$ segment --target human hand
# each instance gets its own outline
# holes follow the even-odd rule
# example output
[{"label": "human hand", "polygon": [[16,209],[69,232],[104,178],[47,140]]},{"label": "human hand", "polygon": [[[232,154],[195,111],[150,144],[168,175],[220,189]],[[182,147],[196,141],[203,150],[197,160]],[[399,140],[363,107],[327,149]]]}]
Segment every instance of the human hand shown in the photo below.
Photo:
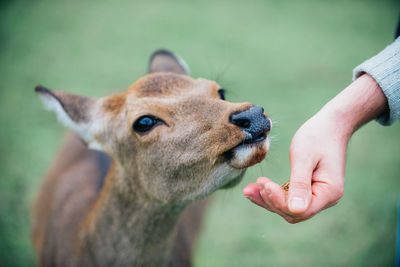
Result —
[{"label": "human hand", "polygon": [[291,175],[288,195],[278,184],[265,177],[259,178],[256,183],[249,184],[243,190],[243,194],[254,203],[280,215],[290,223],[297,223],[310,218],[317,213],[336,204],[343,195],[346,152],[348,141],[352,134],[358,127],[381,114],[387,106],[387,100],[376,81],[366,73],[355,81],[327,104],[313,117],[300,127],[293,138],[290,148]]},{"label": "human hand", "polygon": [[344,183],[345,158],[347,143],[349,136],[341,133],[340,127],[336,127],[331,122],[327,122],[323,117],[315,116],[304,124],[297,132],[292,141],[290,149],[290,159],[292,171],[288,195],[279,185],[264,177],[259,178],[256,183],[250,184],[244,188],[243,193],[247,197],[254,203],[280,215],[290,223],[296,223],[310,218],[318,212],[324,209],[335,205],[343,195]]}]

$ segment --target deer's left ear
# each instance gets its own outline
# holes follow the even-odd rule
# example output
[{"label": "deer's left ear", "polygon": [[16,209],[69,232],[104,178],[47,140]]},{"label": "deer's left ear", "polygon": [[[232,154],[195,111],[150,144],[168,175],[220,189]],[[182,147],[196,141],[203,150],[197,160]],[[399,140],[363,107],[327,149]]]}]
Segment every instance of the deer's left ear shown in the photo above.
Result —
[{"label": "deer's left ear", "polygon": [[51,90],[39,85],[35,87],[35,91],[39,96],[47,109],[55,112],[58,118],[64,125],[77,133],[87,144],[90,149],[102,150],[101,146],[95,138],[95,134],[99,131],[99,118],[96,118],[96,111],[98,108],[98,99],[92,98]]}]

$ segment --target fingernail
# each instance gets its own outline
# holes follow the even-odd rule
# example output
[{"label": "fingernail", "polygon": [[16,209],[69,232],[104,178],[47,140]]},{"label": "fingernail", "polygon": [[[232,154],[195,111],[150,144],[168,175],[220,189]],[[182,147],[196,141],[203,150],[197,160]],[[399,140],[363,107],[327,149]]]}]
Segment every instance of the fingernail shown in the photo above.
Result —
[{"label": "fingernail", "polygon": [[291,198],[291,199],[289,203],[289,208],[292,210],[303,210],[305,207],[305,203],[304,199],[298,197],[295,197]]}]

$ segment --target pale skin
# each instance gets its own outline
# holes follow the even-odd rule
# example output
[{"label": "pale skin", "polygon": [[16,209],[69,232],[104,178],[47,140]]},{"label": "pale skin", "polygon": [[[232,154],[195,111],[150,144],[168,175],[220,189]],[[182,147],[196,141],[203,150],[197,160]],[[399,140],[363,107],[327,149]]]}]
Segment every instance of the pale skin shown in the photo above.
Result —
[{"label": "pale skin", "polygon": [[295,134],[292,140],[289,153],[291,168],[290,185],[288,194],[278,184],[265,177],[258,178],[256,182],[248,185],[243,189],[243,194],[252,202],[270,211],[278,214],[290,223],[297,223],[309,219],[319,212],[338,203],[344,192],[346,153],[348,142],[353,133],[364,124],[372,120],[384,112],[388,107],[387,100],[377,82],[367,73],[357,79],[330,101],[317,113],[302,125]]}]

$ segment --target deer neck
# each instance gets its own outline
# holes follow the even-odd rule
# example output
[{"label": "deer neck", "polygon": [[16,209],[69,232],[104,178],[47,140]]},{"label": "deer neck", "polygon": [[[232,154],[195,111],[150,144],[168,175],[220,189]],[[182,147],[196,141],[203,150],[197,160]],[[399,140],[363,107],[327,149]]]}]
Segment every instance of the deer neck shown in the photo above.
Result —
[{"label": "deer neck", "polygon": [[94,262],[95,266],[162,266],[166,264],[169,256],[175,231],[175,226],[178,218],[184,206],[166,204],[151,197],[142,190],[137,178],[133,174],[129,174],[120,167],[114,164],[107,178],[106,183],[100,194],[100,197],[96,203],[87,221],[88,232],[85,236],[87,252]]}]

